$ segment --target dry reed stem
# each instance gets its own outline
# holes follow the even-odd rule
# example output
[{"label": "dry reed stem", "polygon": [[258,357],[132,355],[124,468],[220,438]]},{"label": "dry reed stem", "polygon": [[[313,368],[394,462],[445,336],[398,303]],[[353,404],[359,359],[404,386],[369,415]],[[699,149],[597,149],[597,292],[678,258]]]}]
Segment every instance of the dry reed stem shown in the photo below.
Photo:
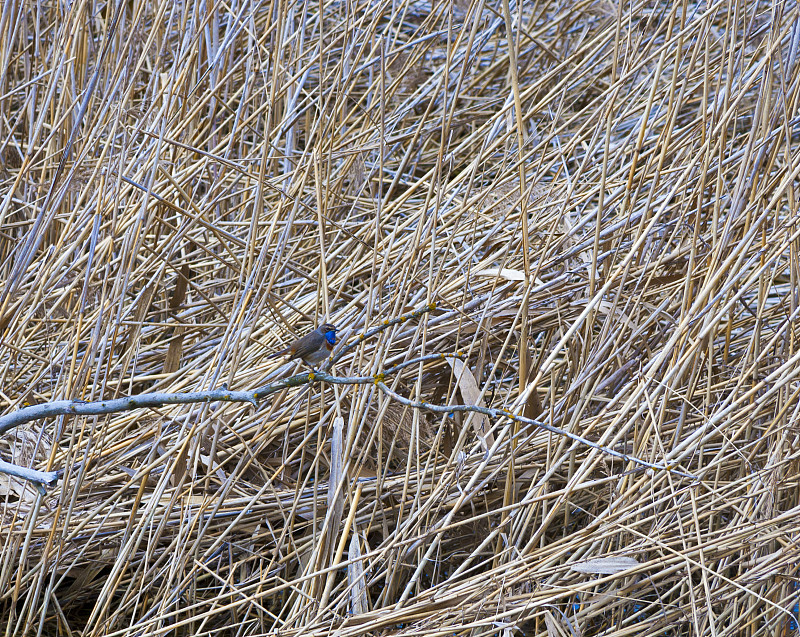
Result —
[{"label": "dry reed stem", "polygon": [[[185,405],[81,419],[62,417],[9,432],[0,441],[0,458],[42,470],[66,468],[63,482],[43,495],[3,477],[0,546],[0,611],[5,635],[512,635],[779,635],[797,633],[798,446],[800,237],[798,228],[800,15],[796,4],[782,2],[636,3],[480,0],[445,2],[233,2],[22,3],[11,0],[0,8],[0,283],[0,401],[4,413],[47,401],[107,399],[141,393],[254,388],[288,372],[266,356],[327,317],[352,336],[429,302],[440,308],[418,322],[393,326],[354,348],[336,364],[339,375],[369,375],[416,357],[461,351],[484,405],[534,417],[625,454],[676,467],[699,478],[641,470],[562,437],[497,420],[493,451],[485,453],[469,415],[438,416],[391,402],[374,384],[288,389],[257,411],[247,406]],[[413,401],[459,404],[459,380],[446,360],[424,360],[391,378],[390,390]],[[614,556],[635,558],[638,566],[613,576],[578,573],[571,565]],[[330,468],[340,462],[341,483],[329,486]]]}]

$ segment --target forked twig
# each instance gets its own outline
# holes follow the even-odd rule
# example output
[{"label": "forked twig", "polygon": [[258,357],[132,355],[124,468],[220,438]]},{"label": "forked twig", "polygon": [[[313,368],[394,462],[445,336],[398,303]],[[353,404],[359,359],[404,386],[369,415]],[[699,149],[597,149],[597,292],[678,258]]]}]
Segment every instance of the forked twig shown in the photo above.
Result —
[{"label": "forked twig", "polygon": [[[304,372],[263,386],[254,390],[232,391],[225,386],[210,390],[180,393],[156,392],[99,401],[61,400],[30,406],[0,417],[0,434],[24,423],[51,417],[68,415],[75,416],[103,415],[145,408],[154,408],[170,405],[216,402],[249,403],[255,406],[270,395],[289,388],[320,382],[342,385],[373,384],[393,400],[415,409],[447,414],[475,412],[494,418],[507,418],[516,422],[537,427],[595,449],[609,455],[650,469],[668,471],[682,477],[697,479],[694,475],[678,470],[674,467],[650,462],[599,444],[573,433],[541,421],[518,415],[508,410],[472,405],[439,405],[407,399],[389,388],[384,381],[386,377],[414,364],[452,356],[463,358],[462,353],[426,355],[409,360],[372,376],[335,376],[323,371]],[[27,480],[38,486],[54,484],[64,470],[43,472],[0,461],[0,472]],[[361,335],[338,351],[331,359],[331,365],[363,340],[390,327],[418,317],[435,309],[435,303],[385,322]]]}]

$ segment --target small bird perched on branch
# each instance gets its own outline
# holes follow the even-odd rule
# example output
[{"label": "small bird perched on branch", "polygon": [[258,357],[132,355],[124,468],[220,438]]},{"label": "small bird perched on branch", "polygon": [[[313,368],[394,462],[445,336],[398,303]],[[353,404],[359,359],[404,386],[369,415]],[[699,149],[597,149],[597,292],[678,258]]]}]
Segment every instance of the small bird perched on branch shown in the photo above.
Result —
[{"label": "small bird perched on branch", "polygon": [[276,358],[287,354],[290,359],[301,359],[313,369],[320,363],[329,357],[336,343],[336,333],[337,329],[333,324],[324,323],[315,330],[294,341],[286,348],[267,357]]}]

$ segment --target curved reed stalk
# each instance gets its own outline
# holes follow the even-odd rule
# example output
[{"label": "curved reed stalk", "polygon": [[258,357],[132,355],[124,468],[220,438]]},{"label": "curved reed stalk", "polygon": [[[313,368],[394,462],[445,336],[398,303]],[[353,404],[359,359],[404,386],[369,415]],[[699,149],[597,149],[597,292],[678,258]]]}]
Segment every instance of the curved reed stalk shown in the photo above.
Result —
[{"label": "curved reed stalk", "polygon": [[[287,388],[257,411],[246,405],[184,405],[25,424],[0,437],[0,459],[44,471],[65,468],[63,480],[44,495],[16,479],[1,477],[0,612],[5,635],[486,635],[779,635],[797,632],[798,447],[800,236],[798,228],[800,9],[790,3],[518,2],[487,0],[440,2],[229,2],[23,3],[11,0],[0,8],[0,408],[4,414],[48,401],[108,400],[145,393],[261,387],[291,372],[266,356],[325,318],[357,335],[425,304],[437,310],[360,341],[335,363],[336,375],[368,377],[393,366],[404,373],[383,380],[403,406],[373,383]],[[485,414],[436,414],[408,406],[474,404],[539,420],[600,446],[696,477],[643,469],[519,421],[484,421]],[[430,355],[459,351],[464,362]]]}]

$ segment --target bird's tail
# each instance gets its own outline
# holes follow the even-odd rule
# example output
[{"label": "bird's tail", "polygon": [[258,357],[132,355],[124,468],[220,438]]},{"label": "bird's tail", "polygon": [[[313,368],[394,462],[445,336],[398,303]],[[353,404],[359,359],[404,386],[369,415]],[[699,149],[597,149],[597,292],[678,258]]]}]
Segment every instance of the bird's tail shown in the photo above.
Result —
[{"label": "bird's tail", "polygon": [[284,349],[274,353],[267,356],[267,359],[272,359],[280,357],[285,355],[289,353],[291,348],[286,348]]}]

